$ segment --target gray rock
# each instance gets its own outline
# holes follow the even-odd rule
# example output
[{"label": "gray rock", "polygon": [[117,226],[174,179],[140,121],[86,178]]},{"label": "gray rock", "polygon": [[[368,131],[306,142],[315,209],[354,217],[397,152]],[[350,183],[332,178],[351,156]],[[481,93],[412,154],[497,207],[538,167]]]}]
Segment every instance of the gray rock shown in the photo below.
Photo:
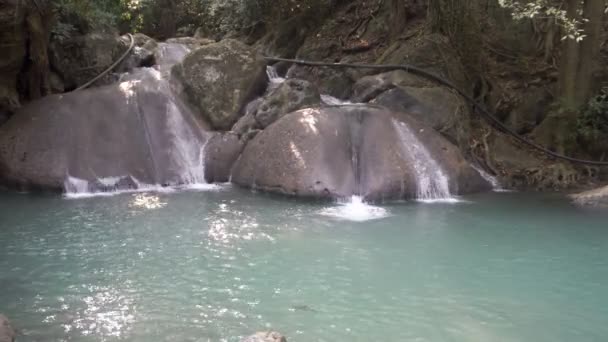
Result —
[{"label": "gray rock", "polygon": [[234,164],[244,147],[244,141],[239,139],[237,134],[230,132],[214,134],[209,140],[205,149],[205,178],[208,183],[221,183],[230,181],[231,170]]},{"label": "gray rock", "polygon": [[349,71],[343,69],[325,68],[316,68],[296,65],[290,68],[287,74],[287,78],[303,79],[313,83],[318,89],[320,93],[329,95],[341,99],[348,99],[351,95],[354,81]]},{"label": "gray rock", "polygon": [[201,47],[186,57],[184,61],[173,68],[173,74],[181,81],[185,88],[185,92],[191,101],[201,113],[204,119],[208,121],[215,130],[229,130],[238,120],[242,116],[247,103],[263,93],[267,80],[265,69],[266,62],[250,47],[238,41],[229,39]]},{"label": "gray rock", "polygon": [[570,196],[574,203],[581,206],[588,207],[604,208],[608,208],[608,186],[603,187],[580,193],[576,194]]},{"label": "gray rock", "polygon": [[370,106],[344,106],[316,109],[304,109],[284,116],[249,142],[233,169],[232,181],[239,185],[277,193],[307,197],[328,198],[343,198],[358,194],[369,200],[397,199],[414,197],[417,189],[411,156],[405,155],[393,119],[405,121],[449,176],[451,193],[458,194],[487,190],[491,187],[470,166],[455,147],[429,127],[405,116],[393,113],[382,107]]},{"label": "gray rock", "polygon": [[255,334],[245,338],[240,341],[242,342],[287,342],[287,340],[284,336],[277,332],[271,331],[267,331],[269,332],[259,332]]},{"label": "gray rock", "polygon": [[0,342],[14,342],[15,340],[16,334],[14,330],[11,326],[6,316],[0,314]]},{"label": "gray rock", "polygon": [[303,108],[320,105],[321,100],[319,92],[313,84],[307,81],[296,79],[288,79],[264,98],[258,108],[255,115],[255,119],[259,124],[262,129],[267,127],[284,115]]}]

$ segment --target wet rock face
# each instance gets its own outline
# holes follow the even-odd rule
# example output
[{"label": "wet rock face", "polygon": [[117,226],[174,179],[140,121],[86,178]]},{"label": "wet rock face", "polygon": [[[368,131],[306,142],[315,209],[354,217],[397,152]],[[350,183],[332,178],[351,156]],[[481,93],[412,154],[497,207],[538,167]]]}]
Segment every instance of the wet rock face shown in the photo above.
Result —
[{"label": "wet rock face", "polygon": [[415,156],[409,155],[402,147],[399,134],[395,125],[395,120],[406,123],[449,177],[449,188],[452,194],[461,194],[491,189],[490,185],[466,162],[456,147],[443,138],[430,127],[405,116],[396,114],[382,107],[370,106],[344,106],[316,109],[305,109],[286,115],[260,133],[248,144],[233,169],[232,181],[242,186],[291,195],[322,198],[341,198],[359,195],[369,200],[376,201],[415,197],[417,190],[415,171]]},{"label": "wet rock face", "polygon": [[0,342],[14,342],[15,340],[16,334],[14,330],[11,326],[6,316],[0,314]]},{"label": "wet rock face", "polygon": [[240,341],[242,342],[287,342],[287,340],[284,336],[277,332],[271,331],[269,332],[259,332],[255,334],[245,338]]},{"label": "wet rock face", "polygon": [[608,208],[608,186],[576,194],[570,196],[576,205],[587,207],[604,208]]},{"label": "wet rock face", "polygon": [[208,121],[215,130],[229,130],[243,114],[244,109],[247,103],[263,93],[267,80],[265,70],[266,62],[258,55],[254,49],[236,40],[228,39],[219,42],[203,46],[186,57],[184,61],[173,68],[173,74],[182,82],[186,94],[201,113],[204,119]]},{"label": "wet rock face", "polygon": [[232,167],[239,156],[244,147],[244,141],[239,139],[237,134],[230,132],[214,134],[209,140],[205,148],[205,180],[210,183],[221,183],[229,181]]},{"label": "wet rock face", "polygon": [[[183,182],[184,154],[200,155],[200,149],[196,151],[184,150],[181,141],[203,144],[206,139],[205,133],[194,119],[194,115],[187,106],[171,93],[169,86],[158,79],[157,72],[151,69],[145,69],[134,80],[62,95],[53,95],[31,103],[25,106],[0,128],[0,180],[6,185],[26,189],[35,189],[61,191],[68,176],[86,180],[96,190],[113,190],[133,187],[131,176],[144,184],[177,184]],[[105,178],[107,182],[95,182]]]}]

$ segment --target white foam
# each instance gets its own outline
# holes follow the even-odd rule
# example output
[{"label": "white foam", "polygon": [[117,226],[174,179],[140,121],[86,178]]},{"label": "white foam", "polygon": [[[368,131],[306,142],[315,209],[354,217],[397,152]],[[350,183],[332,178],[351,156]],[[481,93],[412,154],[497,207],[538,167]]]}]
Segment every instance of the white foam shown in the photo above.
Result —
[{"label": "white foam", "polygon": [[69,177],[66,181],[66,189],[70,188],[68,182],[71,184],[77,184],[79,192],[74,190],[64,193],[64,197],[68,199],[82,199],[98,197],[108,197],[125,194],[149,192],[158,193],[165,193],[165,194],[178,192],[193,191],[197,192],[201,191],[217,191],[221,190],[226,186],[218,184],[199,183],[170,186],[154,185],[137,182],[137,188],[116,190],[110,192],[94,191],[88,191],[88,181],[73,177]]},{"label": "white foam", "polygon": [[367,204],[360,196],[353,196],[347,201],[338,202],[338,206],[331,207],[323,209],[319,212],[320,215],[348,221],[362,222],[380,219],[390,216],[389,211],[383,208]]}]

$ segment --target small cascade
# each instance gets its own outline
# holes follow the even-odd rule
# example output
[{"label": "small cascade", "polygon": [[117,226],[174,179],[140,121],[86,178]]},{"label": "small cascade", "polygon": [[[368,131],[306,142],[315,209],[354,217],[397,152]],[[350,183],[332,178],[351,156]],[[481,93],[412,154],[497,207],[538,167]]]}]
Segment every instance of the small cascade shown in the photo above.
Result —
[{"label": "small cascade", "polygon": [[456,201],[452,196],[449,189],[449,180],[447,176],[409,127],[404,122],[393,121],[393,124],[399,136],[402,147],[408,156],[412,159],[413,167],[417,184],[417,195],[415,199],[426,202],[451,202]]},{"label": "small cascade", "polygon": [[342,100],[339,99],[330,95],[325,94],[321,94],[321,99],[323,103],[329,106],[349,105],[355,104],[353,103],[348,101]]},{"label": "small cascade", "polygon": [[266,69],[266,73],[270,83],[269,86],[269,90],[275,89],[277,87],[281,84],[285,82],[285,78],[279,76],[275,66],[269,65]]},{"label": "small cascade", "polygon": [[338,206],[331,207],[323,209],[319,212],[320,215],[348,221],[362,222],[380,219],[390,216],[389,212],[385,209],[380,207],[370,205],[365,202],[361,196],[353,196],[352,197],[338,202]]},{"label": "small cascade", "polygon": [[491,175],[481,168],[477,166],[472,164],[472,168],[477,171],[482,178],[492,185],[493,191],[496,192],[508,192],[509,190],[503,188],[497,178]]}]

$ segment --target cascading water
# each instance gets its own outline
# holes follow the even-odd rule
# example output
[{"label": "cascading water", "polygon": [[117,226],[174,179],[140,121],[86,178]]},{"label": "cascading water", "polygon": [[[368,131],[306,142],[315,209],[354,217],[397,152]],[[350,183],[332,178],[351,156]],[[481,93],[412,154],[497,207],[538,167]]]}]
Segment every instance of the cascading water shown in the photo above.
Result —
[{"label": "cascading water", "polygon": [[472,168],[477,171],[482,178],[492,185],[493,191],[496,192],[509,192],[509,190],[503,188],[497,178],[491,175],[485,171],[481,168],[473,164],[471,164]]},{"label": "cascading water", "polygon": [[[159,184],[142,182],[133,175],[113,175],[109,177],[97,177],[93,182],[68,175],[64,183],[64,189],[67,197],[74,198],[113,194],[137,191],[154,191],[169,192],[177,189],[212,189],[217,187],[206,183],[204,175],[205,170],[204,163],[205,157],[204,152],[208,139],[197,126],[187,108],[177,95],[173,85],[170,81],[170,67],[184,59],[189,50],[185,45],[161,43],[156,54],[157,64],[154,68],[138,68],[121,76],[118,86],[124,94],[127,104],[136,107],[132,115],[140,115],[142,134],[146,137],[152,168],[150,172]],[[146,113],[140,102],[148,101],[149,94],[161,94],[167,100],[160,106],[165,106],[163,114],[162,108],[153,107],[160,112]]]},{"label": "cascading water", "polygon": [[281,84],[285,82],[286,79],[284,77],[280,77],[278,73],[278,72],[274,66],[269,65],[266,69],[266,73],[269,80],[269,90],[275,89],[277,87]]},{"label": "cascading water", "polygon": [[417,200],[429,202],[442,201],[452,202],[456,200],[451,195],[449,188],[449,180],[447,176],[409,127],[405,123],[394,120],[393,124],[398,134],[403,149],[411,160],[417,185]]}]

